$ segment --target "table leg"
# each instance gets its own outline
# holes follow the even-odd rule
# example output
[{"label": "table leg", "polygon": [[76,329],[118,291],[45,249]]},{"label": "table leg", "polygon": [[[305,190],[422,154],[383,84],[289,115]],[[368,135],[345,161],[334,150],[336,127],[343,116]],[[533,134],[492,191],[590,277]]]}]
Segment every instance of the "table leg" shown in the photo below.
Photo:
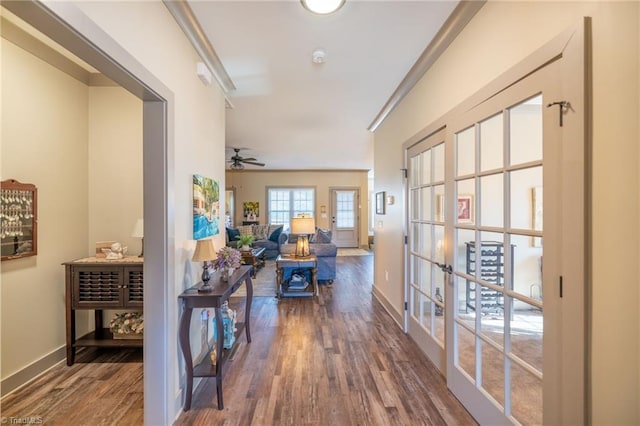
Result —
[{"label": "table leg", "polygon": [[222,312],[220,308],[217,307],[214,309],[215,313],[214,321],[216,329],[216,334],[217,338],[216,345],[218,360],[216,363],[216,385],[218,409],[221,410],[224,408],[223,402],[222,385],[223,366],[222,357],[224,346],[224,331],[222,317]]},{"label": "table leg", "polygon": [[247,341],[249,343],[251,342],[250,325],[250,314],[252,302],[253,292],[253,287],[251,278],[247,277],[245,281],[246,290],[245,323],[245,329]]},{"label": "table leg", "polygon": [[277,298],[281,298],[282,294],[281,293],[281,286],[283,279],[283,268],[277,265],[276,268],[276,296]]},{"label": "table leg", "polygon": [[186,308],[186,306],[180,316],[179,331],[179,342],[185,361],[186,378],[185,389],[185,401],[182,410],[187,411],[190,409],[191,405],[193,386],[193,364],[190,343],[189,332],[192,313],[192,308]]},{"label": "table leg", "polygon": [[318,295],[318,291],[317,272],[317,267],[314,266],[311,271],[312,273],[312,281],[314,289],[314,295],[316,296]]},{"label": "table leg", "polygon": [[258,258],[254,256],[253,259],[253,272],[252,277],[255,278],[256,278],[258,267]]}]

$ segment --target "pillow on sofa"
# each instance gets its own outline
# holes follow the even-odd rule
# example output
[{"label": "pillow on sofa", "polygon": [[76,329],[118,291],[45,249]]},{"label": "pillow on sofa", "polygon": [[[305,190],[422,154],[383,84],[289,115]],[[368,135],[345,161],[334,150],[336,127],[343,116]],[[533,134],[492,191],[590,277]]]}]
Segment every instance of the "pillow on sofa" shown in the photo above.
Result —
[{"label": "pillow on sofa", "polygon": [[237,229],[235,229],[227,227],[226,229],[227,235],[227,240],[230,241],[234,241],[239,240],[240,235],[240,231]]},{"label": "pillow on sofa", "polygon": [[253,228],[253,234],[256,240],[263,240],[267,239],[268,235],[268,231],[269,225],[254,225]]},{"label": "pillow on sofa", "polygon": [[268,231],[268,238],[269,240],[274,242],[278,242],[279,238],[280,235],[283,229],[283,225],[270,225]]},{"label": "pillow on sofa", "polygon": [[253,235],[253,225],[246,225],[242,226],[239,226],[238,229],[240,235]]},{"label": "pillow on sofa", "polygon": [[315,234],[312,238],[312,242],[315,243],[331,243],[332,233],[330,230],[326,230],[318,228],[317,229]]}]

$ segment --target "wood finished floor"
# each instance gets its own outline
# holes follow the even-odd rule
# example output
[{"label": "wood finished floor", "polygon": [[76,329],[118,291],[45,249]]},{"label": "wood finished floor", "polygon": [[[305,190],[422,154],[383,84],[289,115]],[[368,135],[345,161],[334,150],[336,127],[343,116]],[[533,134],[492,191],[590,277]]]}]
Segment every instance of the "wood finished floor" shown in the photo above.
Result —
[{"label": "wood finished floor", "polygon": [[[445,380],[415,345],[398,327],[371,294],[373,256],[338,257],[338,275],[333,286],[321,286],[319,296],[313,299],[276,299],[272,297],[256,297],[252,307],[252,343],[247,344],[244,335],[240,339],[241,345],[227,366],[223,385],[225,408],[217,411],[214,379],[205,379],[195,391],[191,410],[180,415],[175,425],[465,425],[477,424],[446,387]],[[108,352],[99,351],[99,362],[80,362],[71,367],[57,367],[34,383],[2,400],[2,417],[41,416],[46,424],[73,425],[142,425],[142,365],[136,351]],[[243,315],[237,298],[231,304]],[[97,356],[92,350],[85,358]]]}]

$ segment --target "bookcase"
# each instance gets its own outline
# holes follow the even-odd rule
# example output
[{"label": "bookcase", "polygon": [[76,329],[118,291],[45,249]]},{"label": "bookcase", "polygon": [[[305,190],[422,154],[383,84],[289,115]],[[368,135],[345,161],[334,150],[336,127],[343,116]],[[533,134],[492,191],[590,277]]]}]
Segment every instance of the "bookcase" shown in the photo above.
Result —
[{"label": "bookcase", "polygon": [[[479,275],[476,275],[482,280],[503,287],[505,278],[505,254],[503,242],[491,241],[482,241],[478,248],[475,241],[466,242],[466,270],[467,274],[475,276],[479,267]],[[501,292],[484,287],[480,290],[480,300],[476,302],[476,283],[467,280],[466,285],[466,304],[465,309],[468,313],[469,309],[474,310],[478,307],[481,313],[503,313],[504,307],[504,297]],[[511,271],[513,271],[513,255],[514,245],[510,246]]]}]

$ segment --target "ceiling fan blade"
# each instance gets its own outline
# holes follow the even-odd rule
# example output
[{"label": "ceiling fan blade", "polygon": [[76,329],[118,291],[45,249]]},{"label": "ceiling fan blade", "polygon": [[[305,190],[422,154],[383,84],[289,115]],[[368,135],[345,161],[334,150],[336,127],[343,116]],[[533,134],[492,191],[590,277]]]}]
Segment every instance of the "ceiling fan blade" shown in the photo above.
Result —
[{"label": "ceiling fan blade", "polygon": [[263,163],[252,161],[242,160],[243,163],[250,164],[258,166],[265,166],[265,164]]},{"label": "ceiling fan blade", "polygon": [[242,161],[257,161],[257,159],[252,157],[240,157],[239,159]]}]

